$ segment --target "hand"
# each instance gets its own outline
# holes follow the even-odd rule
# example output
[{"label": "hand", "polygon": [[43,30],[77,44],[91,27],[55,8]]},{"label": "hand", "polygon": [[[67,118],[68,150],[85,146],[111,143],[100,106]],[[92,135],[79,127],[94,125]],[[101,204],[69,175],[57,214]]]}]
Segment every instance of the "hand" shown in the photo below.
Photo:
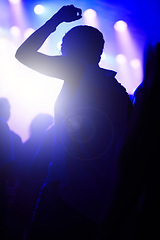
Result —
[{"label": "hand", "polygon": [[82,18],[82,10],[79,8],[77,8],[72,5],[66,5],[68,6],[64,6],[55,14],[58,16],[59,20],[66,22],[71,22],[76,20],[80,20],[78,19]]}]

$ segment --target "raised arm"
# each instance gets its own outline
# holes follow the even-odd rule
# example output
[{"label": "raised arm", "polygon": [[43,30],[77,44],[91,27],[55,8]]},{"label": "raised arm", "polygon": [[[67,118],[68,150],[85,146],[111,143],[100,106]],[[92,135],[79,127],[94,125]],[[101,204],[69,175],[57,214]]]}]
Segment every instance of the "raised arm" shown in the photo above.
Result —
[{"label": "raised arm", "polygon": [[72,69],[71,71],[70,66],[72,66],[72,60],[66,59],[66,57],[62,56],[49,56],[38,52],[39,48],[42,46],[45,41],[49,36],[49,35],[55,31],[57,26],[63,22],[71,22],[79,19],[83,16],[82,15],[81,9],[77,8],[76,8],[72,5],[68,5],[70,6],[64,6],[55,14],[42,26],[31,35],[18,49],[16,53],[16,57],[20,62],[29,67],[39,72],[52,77],[57,77],[65,80],[64,78],[69,75],[72,74]]}]

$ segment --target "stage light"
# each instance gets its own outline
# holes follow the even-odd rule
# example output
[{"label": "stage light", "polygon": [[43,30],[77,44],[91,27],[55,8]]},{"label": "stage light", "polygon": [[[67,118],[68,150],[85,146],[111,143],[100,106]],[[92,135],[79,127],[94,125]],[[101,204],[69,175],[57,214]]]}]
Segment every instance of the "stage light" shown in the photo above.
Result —
[{"label": "stage light", "polygon": [[125,32],[127,28],[127,23],[122,20],[117,21],[114,25],[114,29],[119,32]]},{"label": "stage light", "polygon": [[97,14],[95,10],[91,9],[88,9],[86,10],[85,11],[83,14],[83,17],[85,25],[87,25],[92,26],[97,28],[99,27],[98,24],[99,26],[98,21]]},{"label": "stage light", "polygon": [[35,30],[32,28],[27,28],[24,33],[24,38],[27,39]]},{"label": "stage light", "polygon": [[12,4],[19,4],[20,2],[20,0],[7,0]]},{"label": "stage light", "polygon": [[62,41],[59,41],[57,44],[58,51],[59,50],[61,50]]},{"label": "stage light", "polygon": [[118,64],[125,64],[126,62],[126,56],[123,54],[119,54],[116,56],[116,60]]},{"label": "stage light", "polygon": [[84,12],[83,17],[86,18],[92,19],[96,17],[97,15],[96,11],[92,9],[88,9]]},{"label": "stage light", "polygon": [[20,36],[20,32],[21,32],[19,27],[17,26],[12,26],[10,29],[10,33],[15,37],[19,37]]},{"label": "stage light", "polygon": [[136,59],[132,59],[130,62],[131,67],[135,69],[140,68],[141,67],[141,63],[139,59],[135,58]]},{"label": "stage light", "polygon": [[34,9],[35,14],[39,15],[43,13],[44,11],[44,7],[41,5],[39,4],[35,6]]},{"label": "stage light", "polygon": [[106,54],[103,52],[101,56],[101,59],[102,61],[106,59]]}]

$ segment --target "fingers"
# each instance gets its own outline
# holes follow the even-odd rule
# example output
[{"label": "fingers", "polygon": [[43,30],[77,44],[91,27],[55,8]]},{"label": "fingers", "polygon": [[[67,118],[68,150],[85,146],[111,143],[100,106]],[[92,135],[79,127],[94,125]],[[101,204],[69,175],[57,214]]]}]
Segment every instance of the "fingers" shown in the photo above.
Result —
[{"label": "fingers", "polygon": [[57,13],[57,14],[61,21],[67,22],[71,22],[76,20],[80,20],[78,19],[82,18],[82,10],[79,8],[74,7],[74,5],[65,5],[67,6],[63,6]]},{"label": "fingers", "polygon": [[78,19],[82,18],[82,10],[79,8],[77,8],[73,5],[67,5],[67,7],[69,7],[72,12],[76,15],[77,19]]},{"label": "fingers", "polygon": [[77,16],[79,19],[82,18],[82,10],[79,8],[77,8]]}]

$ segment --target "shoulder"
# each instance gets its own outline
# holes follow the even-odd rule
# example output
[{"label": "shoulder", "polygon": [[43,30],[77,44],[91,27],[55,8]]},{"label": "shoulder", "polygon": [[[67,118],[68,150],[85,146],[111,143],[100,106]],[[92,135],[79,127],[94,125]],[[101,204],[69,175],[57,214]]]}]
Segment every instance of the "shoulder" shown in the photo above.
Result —
[{"label": "shoulder", "polygon": [[115,91],[119,91],[126,92],[126,90],[124,86],[122,86],[120,82],[117,82],[119,81],[115,78],[117,74],[117,72],[112,70],[100,68],[100,69],[103,73],[108,81],[106,81],[110,87],[112,87]]},{"label": "shoulder", "polygon": [[100,68],[105,74],[108,78],[109,77],[115,78],[115,77],[117,73],[118,72],[116,72],[112,70]]},{"label": "shoulder", "polygon": [[73,83],[77,80],[82,78],[83,75],[85,70],[85,67],[83,62],[75,58],[70,57],[66,56],[53,56],[52,59],[52,65],[57,67],[53,69],[53,75],[55,75],[57,71],[57,77],[65,81]]},{"label": "shoulder", "polygon": [[[1,133],[7,131],[9,132],[10,130],[8,125],[6,121],[0,117],[0,127]],[[2,134],[1,135],[2,137]]]},{"label": "shoulder", "polygon": [[22,144],[22,140],[20,136],[16,133],[13,131],[11,131],[13,139],[13,141],[17,143]]}]

